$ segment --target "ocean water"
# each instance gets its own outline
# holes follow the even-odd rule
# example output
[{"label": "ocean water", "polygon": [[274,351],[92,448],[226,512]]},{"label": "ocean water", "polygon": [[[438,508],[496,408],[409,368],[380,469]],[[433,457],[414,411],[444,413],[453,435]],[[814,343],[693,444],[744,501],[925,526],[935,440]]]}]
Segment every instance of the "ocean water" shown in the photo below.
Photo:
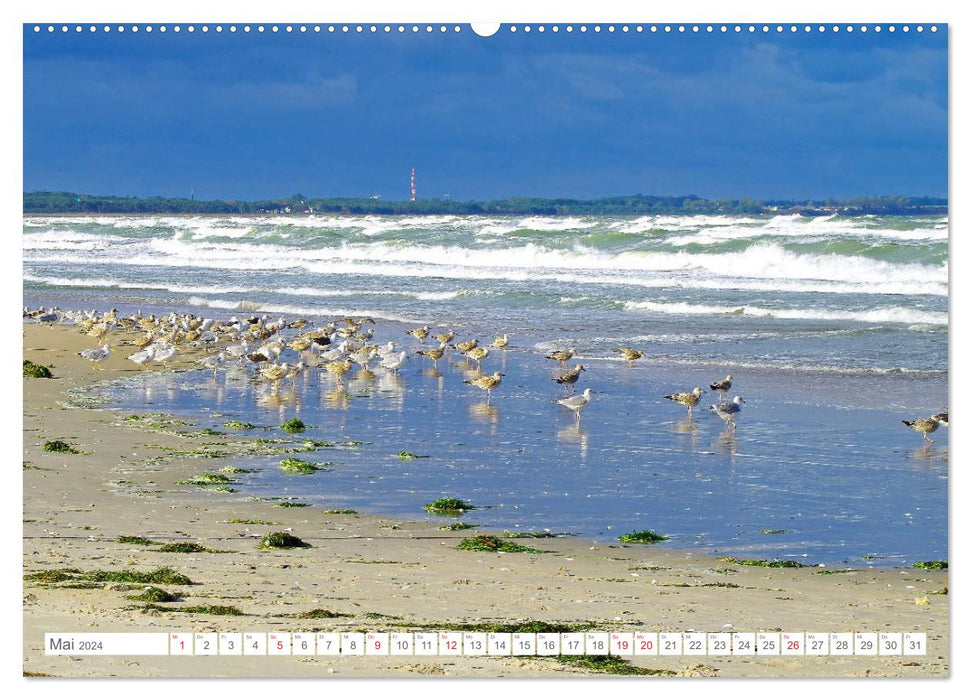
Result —
[{"label": "ocean water", "polygon": [[[946,409],[948,397],[948,224],[940,217],[437,217],[220,217],[25,217],[23,230],[24,304],[146,313],[182,309],[213,318],[259,315],[325,321],[350,316],[373,316],[377,341],[393,340],[409,351],[419,346],[403,331],[418,324],[453,329],[459,339],[510,334],[512,348],[485,359],[482,371],[507,374],[487,405],[481,391],[464,383],[470,369],[455,357],[431,374],[429,361],[413,355],[396,377],[377,371],[337,391],[333,379],[313,369],[278,391],[243,372],[138,375],[100,391],[123,410],[177,411],[217,429],[226,415],[270,427],[299,415],[315,439],[366,441],[358,450],[324,451],[314,458],[335,463],[330,472],[290,478],[269,467],[243,480],[241,493],[296,496],[324,506],[422,518],[421,504],[447,493],[486,507],[465,517],[484,526],[573,532],[607,542],[630,530],[653,529],[672,536],[665,545],[746,556],[795,557],[808,563],[898,564],[947,557],[947,429],[938,430],[931,446],[899,422]],[[734,435],[704,408],[715,398],[709,391],[692,421],[663,395],[705,385],[730,373],[746,403]],[[564,390],[550,379],[559,366],[544,357],[551,349],[575,347],[586,370],[577,386],[597,392],[578,429],[571,413],[553,402]],[[629,368],[613,348],[640,348],[646,356]],[[429,457],[403,462],[396,455],[402,450]]]}]

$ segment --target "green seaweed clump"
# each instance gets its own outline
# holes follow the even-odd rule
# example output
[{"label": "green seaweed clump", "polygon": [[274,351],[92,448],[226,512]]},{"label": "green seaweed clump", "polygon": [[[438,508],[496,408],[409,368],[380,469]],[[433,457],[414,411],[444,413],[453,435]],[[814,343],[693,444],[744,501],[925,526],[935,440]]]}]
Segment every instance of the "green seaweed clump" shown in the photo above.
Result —
[{"label": "green seaweed clump", "polygon": [[300,619],[329,619],[347,617],[347,615],[336,613],[325,609],[317,608],[305,612],[293,614],[293,617]]},{"label": "green seaweed clump", "polygon": [[425,511],[433,514],[454,517],[458,516],[469,510],[475,509],[475,506],[465,502],[460,499],[451,497],[440,498],[424,506]]},{"label": "green seaweed clump", "polygon": [[635,543],[648,544],[670,539],[665,535],[659,534],[649,530],[627,533],[618,537],[618,540],[623,543]]},{"label": "green seaweed clump", "polygon": [[503,536],[515,539],[520,538],[538,539],[543,538],[556,538],[559,534],[547,531],[524,531],[518,532],[508,531],[504,531]]},{"label": "green seaweed clump", "polygon": [[228,523],[235,524],[267,525],[276,524],[269,521],[260,520],[256,519],[246,519],[234,518],[227,521]]},{"label": "green seaweed clump", "polygon": [[37,364],[29,360],[23,360],[23,376],[31,378],[54,378],[48,367]]},{"label": "green seaweed clump", "polygon": [[45,570],[31,574],[25,574],[23,578],[27,581],[35,581],[45,583],[57,583],[69,580],[75,580],[81,571],[77,569],[68,568],[62,569]]},{"label": "green seaweed clump", "polygon": [[187,606],[164,608],[150,603],[142,608],[142,612],[174,612],[216,615],[239,616],[245,615],[241,610],[233,606],[210,605],[204,606]]},{"label": "green seaweed clump", "polygon": [[400,451],[397,455],[400,460],[405,461],[416,459],[426,459],[430,457],[429,455],[417,455],[407,451]]},{"label": "green seaweed clump", "polygon": [[179,597],[164,590],[153,586],[149,586],[140,594],[126,597],[130,600],[142,602],[157,603],[171,602],[179,600]]},{"label": "green seaweed clump", "polygon": [[125,544],[132,544],[146,546],[154,545],[159,543],[140,536],[129,536],[121,536],[117,538],[117,542]]},{"label": "green seaweed clump", "polygon": [[289,533],[283,532],[275,532],[267,535],[262,538],[259,544],[260,549],[308,548],[312,545]]},{"label": "green seaweed clump", "polygon": [[280,461],[279,468],[284,472],[296,474],[309,474],[322,470],[317,465],[311,462],[291,457],[287,457]]},{"label": "green seaweed clump", "polygon": [[769,568],[802,568],[806,566],[802,563],[790,560],[774,560],[757,559],[742,560],[729,557],[725,557],[720,560],[739,565],[753,566],[757,566]]},{"label": "green seaweed clump", "polygon": [[536,553],[538,550],[520,545],[516,543],[506,541],[492,535],[480,535],[475,537],[464,539],[458,546],[459,549],[474,551],[505,552],[509,553],[520,552]]},{"label": "green seaweed clump", "polygon": [[211,473],[207,472],[189,479],[177,482],[178,484],[183,485],[207,486],[214,485],[222,485],[234,483],[231,478],[223,474]]},{"label": "green seaweed clump", "polygon": [[194,585],[189,578],[166,567],[162,567],[146,573],[128,570],[118,571],[93,571],[79,577],[84,580],[106,582],[151,584],[188,585]]},{"label": "green seaweed clump", "polygon": [[922,562],[917,562],[913,564],[913,568],[927,570],[948,570],[948,561],[924,561]]},{"label": "green seaweed clump", "polygon": [[44,443],[43,448],[44,452],[74,454],[80,454],[80,451],[76,449],[67,443],[61,440],[52,440]]},{"label": "green seaweed clump", "polygon": [[300,508],[309,507],[311,504],[307,503],[291,501],[286,501],[274,504],[273,507],[284,508]]},{"label": "green seaweed clump", "polygon": [[254,429],[256,426],[253,424],[247,422],[243,422],[232,420],[224,421],[223,425],[225,428],[233,430],[247,430]]},{"label": "green seaweed clump", "polygon": [[170,543],[164,545],[157,551],[171,553],[204,553],[213,551],[199,544],[191,542],[180,542],[178,543]]},{"label": "green seaweed clump", "polygon": [[449,523],[439,526],[439,530],[458,531],[470,529],[473,529],[479,525],[463,522],[457,522],[455,523]]},{"label": "green seaweed clump", "polygon": [[281,425],[281,429],[286,432],[292,434],[302,433],[307,428],[303,421],[297,418],[292,419],[288,420]]},{"label": "green seaweed clump", "polygon": [[345,514],[349,515],[359,513],[355,510],[351,509],[329,509],[321,511],[324,514]]}]

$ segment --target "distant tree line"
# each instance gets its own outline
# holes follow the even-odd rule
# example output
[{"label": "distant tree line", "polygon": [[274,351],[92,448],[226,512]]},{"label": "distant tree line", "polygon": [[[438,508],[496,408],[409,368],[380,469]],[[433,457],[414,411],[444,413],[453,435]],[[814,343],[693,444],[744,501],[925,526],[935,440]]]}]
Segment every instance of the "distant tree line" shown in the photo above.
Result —
[{"label": "distant tree line", "polygon": [[565,198],[533,198],[521,197],[484,201],[465,201],[432,198],[413,201],[394,201],[371,198],[314,198],[296,194],[288,198],[249,201],[233,200],[199,200],[187,198],[101,196],[66,192],[39,192],[24,193],[23,210],[25,214],[296,214],[309,213],[397,215],[543,215],[547,216],[618,215],[764,214],[797,213],[811,216],[838,213],[850,215],[874,214],[891,215],[947,214],[947,198],[895,196],[877,196],[840,200],[798,200],[706,199],[695,195],[679,196],[631,195],[584,200]]}]

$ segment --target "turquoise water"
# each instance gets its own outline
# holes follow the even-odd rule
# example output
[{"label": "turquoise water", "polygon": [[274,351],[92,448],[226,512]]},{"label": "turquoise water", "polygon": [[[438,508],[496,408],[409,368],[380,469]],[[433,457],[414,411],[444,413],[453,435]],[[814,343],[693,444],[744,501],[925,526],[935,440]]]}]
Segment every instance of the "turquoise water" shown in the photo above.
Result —
[{"label": "turquoise water", "polygon": [[[576,533],[609,542],[624,532],[649,528],[672,536],[666,545],[737,555],[794,557],[807,563],[893,565],[947,557],[947,429],[937,431],[933,446],[899,423],[947,408],[948,222],[939,218],[696,217],[588,218],[380,217],[249,218],[187,217],[26,218],[24,225],[24,304],[150,312],[180,308],[214,318],[255,315],[304,317],[321,323],[348,315],[376,318],[376,339],[417,347],[404,330],[420,323],[455,330],[460,339],[510,333],[513,349],[486,358],[482,371],[507,373],[489,405],[477,388],[464,384],[466,365],[439,363],[440,377],[427,373],[431,363],[413,355],[395,378],[380,371],[349,382],[346,394],[315,369],[278,392],[240,371],[135,376],[128,387],[106,390],[121,410],[176,411],[218,430],[228,417],[273,427],[296,415],[312,426],[312,439],[369,442],[355,450],[323,450],[315,458],[335,465],[312,476],[283,476],[272,462],[252,461],[257,473],[242,477],[241,494],[293,495],[323,506],[423,518],[422,504],[447,493],[483,506],[465,519],[486,526]],[[746,402],[734,436],[703,405],[689,424],[683,408],[661,398],[729,374]],[[556,367],[544,354],[574,346],[587,370],[577,386],[597,392],[578,429],[570,412],[552,402],[564,390],[550,379]],[[636,346],[647,356],[629,368],[612,349]],[[429,457],[404,462],[396,456],[402,450]]]}]

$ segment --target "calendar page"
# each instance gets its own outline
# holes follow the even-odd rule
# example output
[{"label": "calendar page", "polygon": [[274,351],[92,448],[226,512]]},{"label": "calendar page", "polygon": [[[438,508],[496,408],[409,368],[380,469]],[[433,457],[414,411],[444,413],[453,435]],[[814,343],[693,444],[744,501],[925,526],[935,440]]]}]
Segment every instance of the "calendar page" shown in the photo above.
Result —
[{"label": "calendar page", "polygon": [[48,678],[529,679],[606,678],[945,678],[949,676],[949,311],[949,276],[949,17],[932,6],[846,17],[721,7],[702,17],[647,7],[534,15],[397,7],[382,14],[308,5],[296,10],[158,12],[133,22],[125,12],[22,10],[23,176],[20,266],[23,314],[22,672],[35,688]]}]

